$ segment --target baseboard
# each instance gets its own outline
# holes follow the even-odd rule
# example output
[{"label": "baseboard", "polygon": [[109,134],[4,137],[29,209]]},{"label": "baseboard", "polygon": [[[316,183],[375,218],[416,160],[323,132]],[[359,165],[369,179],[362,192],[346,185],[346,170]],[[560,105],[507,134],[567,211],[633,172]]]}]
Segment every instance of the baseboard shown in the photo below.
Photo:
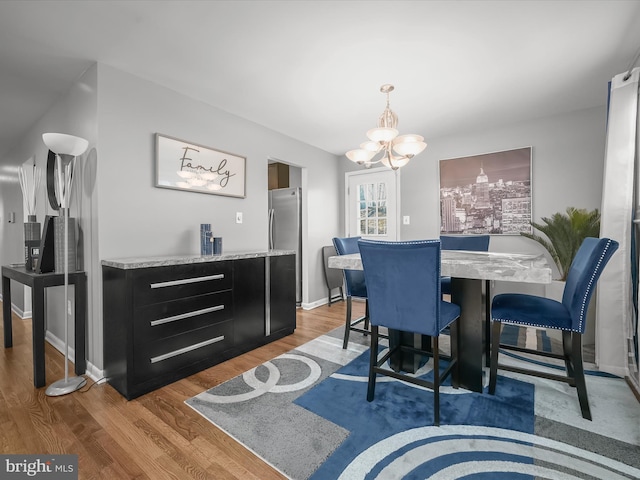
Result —
[{"label": "baseboard", "polygon": [[623,367],[604,365],[596,362],[597,370],[611,374],[623,378],[627,377],[629,373],[627,369]]},{"label": "baseboard", "polygon": [[107,381],[104,374],[104,370],[98,368],[90,362],[87,361],[87,366],[86,375],[90,378],[97,383],[103,381]]},{"label": "baseboard", "polygon": [[640,404],[640,390],[638,386],[631,378],[627,376],[625,379],[631,390],[638,401]]},{"label": "baseboard", "polygon": [[[49,331],[45,331],[45,340],[53,346],[57,350],[63,355],[65,355],[65,342],[53,334]],[[69,356],[69,360],[75,363],[75,349],[69,344],[68,354]]]},{"label": "baseboard", "polygon": [[11,307],[11,311],[16,314],[19,318],[23,320],[31,318],[31,312],[28,312],[28,316],[27,313],[19,309],[12,303]]},{"label": "baseboard", "polygon": [[[104,378],[104,371],[91,363],[92,362],[87,361],[86,373],[84,373],[96,383]],[[45,336],[45,340],[49,343],[64,356],[65,354],[65,343],[60,339],[49,331],[46,331]],[[11,309],[21,320],[32,319],[32,312],[28,311],[24,312],[19,309],[12,303]],[[75,349],[70,346],[69,349],[69,360],[75,363]],[[2,300],[2,296],[0,293],[0,301]]]},{"label": "baseboard", "polygon": [[328,298],[325,298],[309,303],[302,303],[300,307],[304,310],[311,310],[315,308],[317,308],[328,303]]},{"label": "baseboard", "polygon": [[[45,340],[49,343],[64,356],[65,354],[65,343],[60,339],[49,331],[45,332]],[[94,381],[97,382],[104,378],[104,371],[88,361],[87,362],[86,370],[85,374]],[[75,350],[70,344],[69,349],[69,360],[75,364]]]}]

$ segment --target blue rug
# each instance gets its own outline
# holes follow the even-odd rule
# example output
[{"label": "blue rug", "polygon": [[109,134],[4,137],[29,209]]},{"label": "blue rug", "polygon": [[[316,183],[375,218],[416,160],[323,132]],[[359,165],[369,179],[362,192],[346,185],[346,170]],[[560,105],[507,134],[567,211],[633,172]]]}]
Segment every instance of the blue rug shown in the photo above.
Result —
[{"label": "blue rug", "polygon": [[[431,391],[379,376],[374,402],[366,402],[368,362],[367,339],[355,338],[346,352],[341,349],[341,332],[337,331],[313,341],[221,385],[188,400],[187,404],[290,478],[299,479],[446,479],[603,478],[640,478],[640,408],[622,379],[594,377],[588,381],[594,423],[581,418],[575,392],[554,386],[540,385],[505,376],[499,378],[495,396],[444,386],[441,392],[441,427],[433,427],[433,395]],[[602,391],[594,382],[604,382],[604,400],[599,398]],[[418,374],[430,375],[428,363]]]}]

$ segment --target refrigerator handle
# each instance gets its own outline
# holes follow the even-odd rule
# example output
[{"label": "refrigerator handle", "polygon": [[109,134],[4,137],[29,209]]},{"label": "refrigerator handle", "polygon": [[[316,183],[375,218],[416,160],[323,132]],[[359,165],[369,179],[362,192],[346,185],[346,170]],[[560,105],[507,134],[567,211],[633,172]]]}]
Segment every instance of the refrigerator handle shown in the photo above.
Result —
[{"label": "refrigerator handle", "polygon": [[274,224],[275,210],[273,209],[269,209],[269,250],[272,250],[274,247]]}]

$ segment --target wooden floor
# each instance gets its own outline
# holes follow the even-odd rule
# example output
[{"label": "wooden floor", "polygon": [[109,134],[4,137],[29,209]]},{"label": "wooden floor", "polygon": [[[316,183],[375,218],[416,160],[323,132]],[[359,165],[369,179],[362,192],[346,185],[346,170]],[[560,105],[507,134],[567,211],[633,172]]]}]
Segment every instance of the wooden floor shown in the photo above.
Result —
[{"label": "wooden floor", "polygon": [[[16,454],[79,454],[79,479],[155,479],[252,479],[261,480],[286,478],[185,405],[183,401],[344,324],[345,301],[308,311],[298,310],[297,328],[294,334],[128,402],[105,382],[62,397],[46,397],[45,388],[35,389],[33,385],[31,330],[31,321],[13,316],[14,347],[3,349],[0,358],[0,452]],[[46,367],[47,385],[64,377],[64,356],[46,343]],[[363,315],[364,305],[355,302],[353,315]]]}]

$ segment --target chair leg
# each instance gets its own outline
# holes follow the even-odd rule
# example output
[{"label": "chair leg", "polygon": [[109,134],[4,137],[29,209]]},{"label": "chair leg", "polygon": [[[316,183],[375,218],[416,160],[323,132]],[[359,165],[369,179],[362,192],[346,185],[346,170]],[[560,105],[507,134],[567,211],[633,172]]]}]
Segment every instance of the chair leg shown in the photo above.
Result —
[{"label": "chair leg", "polygon": [[[368,299],[365,299],[365,313],[364,328],[365,330],[369,330],[369,306]],[[367,333],[364,333],[364,336],[367,336]]]},{"label": "chair leg", "polygon": [[572,335],[572,359],[575,383],[577,390],[582,416],[588,420],[592,420],[589,404],[584,373],[582,355],[582,335],[573,331]]},{"label": "chair leg", "polygon": [[450,324],[450,333],[451,357],[450,361],[455,361],[451,377],[452,381],[452,387],[455,389],[459,388],[460,369],[459,354],[459,327],[458,325],[459,319]]},{"label": "chair leg", "polygon": [[[563,354],[568,379],[575,378],[574,368],[572,358],[573,357],[572,332],[571,331],[563,330],[562,332]],[[572,386],[575,386],[575,382],[569,384]]]},{"label": "chair leg", "polygon": [[488,367],[490,366],[491,347],[491,340],[490,342],[491,334],[491,280],[485,280],[485,321],[484,325],[485,329],[485,366]]},{"label": "chair leg", "polygon": [[489,394],[495,394],[496,382],[497,378],[498,356],[500,344],[501,326],[501,322],[494,320],[492,329],[491,350],[490,375],[489,387],[488,390]]},{"label": "chair leg", "polygon": [[351,322],[352,308],[352,297],[347,295],[346,321],[345,324],[345,330],[343,344],[343,349],[347,349],[349,338]]},{"label": "chair leg", "polygon": [[369,373],[367,395],[367,401],[371,402],[374,398],[375,390],[376,374],[373,367],[377,365],[378,342],[378,326],[372,326],[371,331],[370,361],[369,364]]},{"label": "chair leg", "polygon": [[438,336],[434,336],[432,341],[433,345],[432,350],[433,354],[434,366],[433,371],[434,377],[433,381],[434,401],[434,425],[439,427],[440,423],[440,413],[439,390],[440,382],[439,359],[439,349]]}]

